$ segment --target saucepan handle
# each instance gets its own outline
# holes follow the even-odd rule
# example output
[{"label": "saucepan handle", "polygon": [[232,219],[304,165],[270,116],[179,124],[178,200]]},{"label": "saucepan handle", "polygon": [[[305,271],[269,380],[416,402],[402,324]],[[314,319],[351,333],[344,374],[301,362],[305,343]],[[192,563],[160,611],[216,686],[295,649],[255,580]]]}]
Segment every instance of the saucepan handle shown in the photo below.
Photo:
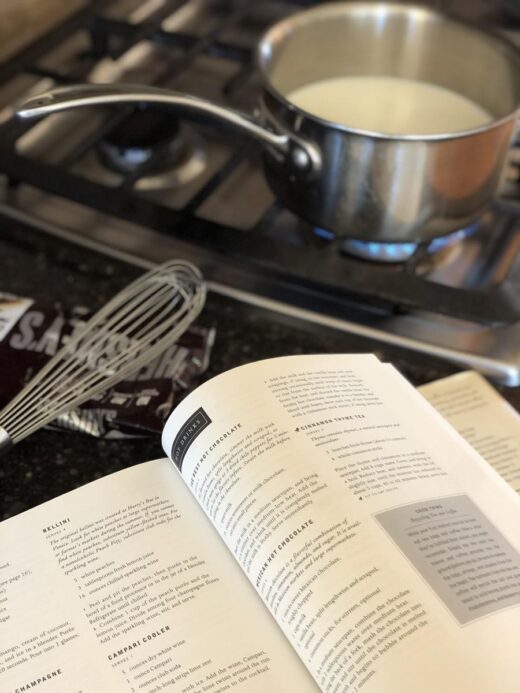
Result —
[{"label": "saucepan handle", "polygon": [[279,134],[267,129],[248,117],[237,112],[217,105],[209,101],[174,91],[141,85],[116,84],[96,85],[85,84],[58,88],[29,99],[17,108],[17,115],[23,119],[43,116],[75,108],[115,104],[149,104],[154,106],[195,113],[205,116],[210,120],[220,121],[256,139],[276,155],[287,160],[296,170],[303,174],[315,173],[319,169],[321,161],[319,150],[312,142],[308,142],[293,134]]}]

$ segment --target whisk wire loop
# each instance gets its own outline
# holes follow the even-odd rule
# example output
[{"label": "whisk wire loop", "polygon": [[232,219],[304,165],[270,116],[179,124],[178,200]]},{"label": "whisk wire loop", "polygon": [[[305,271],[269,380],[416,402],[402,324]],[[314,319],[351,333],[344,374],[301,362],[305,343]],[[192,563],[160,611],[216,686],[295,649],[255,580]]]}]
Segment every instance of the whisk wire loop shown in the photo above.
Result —
[{"label": "whisk wire loop", "polygon": [[0,452],[56,418],[60,415],[103,391],[152,360],[178,338],[200,313],[205,302],[206,288],[199,270],[188,262],[175,260],[163,265],[142,276],[117,295],[71,336],[60,350],[0,413]]}]

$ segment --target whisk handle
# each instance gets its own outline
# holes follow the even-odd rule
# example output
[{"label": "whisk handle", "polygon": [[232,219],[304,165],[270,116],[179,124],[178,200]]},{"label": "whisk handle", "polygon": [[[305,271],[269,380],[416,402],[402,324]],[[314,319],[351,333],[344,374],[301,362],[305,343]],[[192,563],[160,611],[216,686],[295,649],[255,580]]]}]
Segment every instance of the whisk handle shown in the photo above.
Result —
[{"label": "whisk handle", "polygon": [[0,425],[0,456],[13,446],[13,442],[10,436],[6,430]]}]

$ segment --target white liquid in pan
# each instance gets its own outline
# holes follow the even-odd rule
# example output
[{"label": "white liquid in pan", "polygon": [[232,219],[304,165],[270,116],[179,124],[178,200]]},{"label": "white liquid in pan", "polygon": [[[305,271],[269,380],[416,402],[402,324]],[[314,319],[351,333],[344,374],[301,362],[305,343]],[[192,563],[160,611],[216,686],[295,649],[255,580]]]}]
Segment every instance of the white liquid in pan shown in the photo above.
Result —
[{"label": "white liquid in pan", "polygon": [[368,76],[364,77],[341,77],[319,81],[299,88],[288,95],[287,99],[295,105],[311,114],[348,127],[385,134],[402,135],[425,135],[457,132],[482,126],[491,122],[494,118],[481,107],[469,99],[451,90],[424,82],[401,78]]}]

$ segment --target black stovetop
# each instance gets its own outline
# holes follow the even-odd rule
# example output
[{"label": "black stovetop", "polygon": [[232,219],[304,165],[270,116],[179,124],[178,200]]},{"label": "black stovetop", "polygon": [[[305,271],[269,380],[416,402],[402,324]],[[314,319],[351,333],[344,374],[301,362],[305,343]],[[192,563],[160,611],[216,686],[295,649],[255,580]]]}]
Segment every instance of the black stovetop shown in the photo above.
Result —
[{"label": "black stovetop", "polygon": [[[434,316],[442,326],[455,325],[456,337],[448,336],[442,346],[468,351],[467,328],[482,330],[478,349],[493,341],[492,361],[500,338],[487,335],[488,330],[506,330],[510,344],[517,339],[520,320],[520,217],[515,184],[504,187],[502,199],[484,215],[478,227],[457,235],[451,245],[436,241],[417,247],[406,261],[392,264],[351,257],[340,242],[312,228],[278,203],[265,183],[258,147],[224,130],[181,119],[164,128],[164,121],[130,108],[55,115],[34,124],[13,119],[14,104],[32,93],[75,82],[133,82],[157,85],[191,93],[246,112],[254,112],[260,86],[254,63],[255,46],[261,33],[276,20],[314,3],[305,1],[169,0],[151,3],[134,0],[97,0],[0,68],[0,215],[22,218],[29,212],[62,227],[66,222],[48,211],[48,200],[73,205],[66,211],[72,225],[86,209],[99,215],[78,225],[76,236],[81,243],[87,226],[115,226],[115,219],[148,229],[170,244],[159,250],[154,240],[146,238],[140,245],[120,238],[107,252],[126,251],[153,264],[167,253],[179,253],[198,263],[211,281],[326,316],[389,330],[395,317],[412,315],[415,323],[424,322],[423,315]],[[519,25],[509,4],[481,0],[431,3],[513,33]],[[517,368],[518,353],[505,358]],[[406,323],[399,337],[417,328]],[[500,378],[515,383],[516,376]]]}]

